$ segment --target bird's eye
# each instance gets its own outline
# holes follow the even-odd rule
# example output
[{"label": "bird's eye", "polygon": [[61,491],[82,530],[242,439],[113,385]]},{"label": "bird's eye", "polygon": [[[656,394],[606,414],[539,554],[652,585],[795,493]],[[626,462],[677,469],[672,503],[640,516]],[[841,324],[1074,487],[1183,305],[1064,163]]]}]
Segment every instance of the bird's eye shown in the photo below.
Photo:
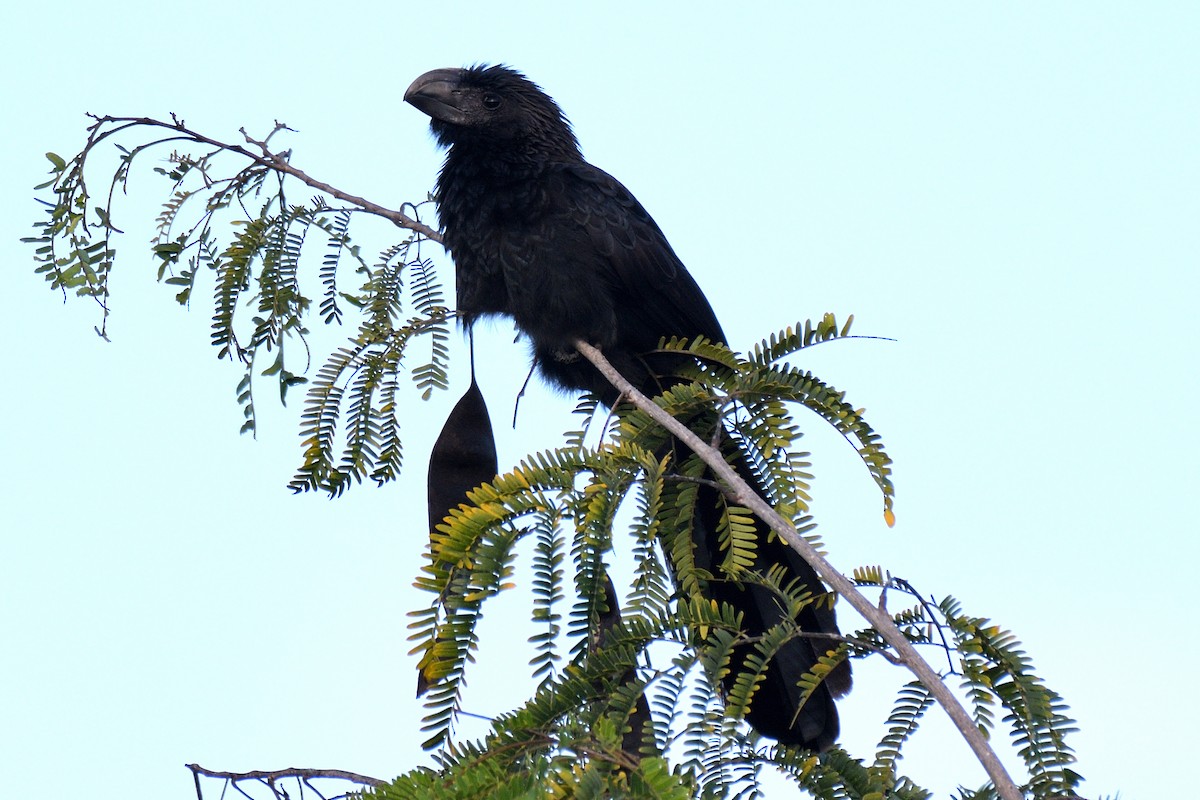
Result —
[{"label": "bird's eye", "polygon": [[481,102],[484,107],[489,110],[495,110],[501,106],[503,100],[497,95],[489,93],[483,95]]}]

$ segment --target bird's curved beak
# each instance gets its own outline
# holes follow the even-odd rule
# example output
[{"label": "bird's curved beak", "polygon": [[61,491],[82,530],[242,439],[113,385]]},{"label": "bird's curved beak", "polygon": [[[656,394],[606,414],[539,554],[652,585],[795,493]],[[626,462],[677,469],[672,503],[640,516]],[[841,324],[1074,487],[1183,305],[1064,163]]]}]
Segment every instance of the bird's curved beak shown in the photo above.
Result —
[{"label": "bird's curved beak", "polygon": [[434,119],[453,124],[467,124],[468,116],[459,106],[459,85],[462,74],[462,69],[437,69],[427,72],[415,79],[405,92],[403,100]]}]

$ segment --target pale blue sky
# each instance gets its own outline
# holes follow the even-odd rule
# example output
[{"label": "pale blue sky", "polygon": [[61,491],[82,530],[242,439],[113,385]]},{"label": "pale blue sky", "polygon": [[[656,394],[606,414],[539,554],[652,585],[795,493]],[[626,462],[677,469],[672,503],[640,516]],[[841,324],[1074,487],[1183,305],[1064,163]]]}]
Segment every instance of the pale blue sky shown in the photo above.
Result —
[{"label": "pale blue sky", "polygon": [[[896,461],[897,527],[883,527],[877,494],[851,451],[810,420],[818,480],[815,510],[832,559],[844,570],[874,562],[1017,632],[1045,678],[1073,706],[1084,793],[1144,800],[1174,795],[1178,782],[1151,773],[1190,764],[1197,717],[1191,567],[1196,561],[1197,262],[1200,209],[1200,12],[1192,3],[768,4],[734,13],[728,4],[606,4],[594,13],[554,4],[117,3],[3,12],[0,54],[4,91],[0,248],[9,278],[0,303],[5,375],[1,530],[0,796],[85,791],[91,798],[192,797],[186,761],[232,770],[327,765],[388,777],[423,762],[403,614],[428,601],[411,588],[424,538],[423,458],[455,392],[434,406],[412,397],[408,472],[384,491],[364,487],[335,502],[284,490],[299,457],[293,407],[265,412],[257,442],[237,435],[236,369],[215,362],[204,303],[185,314],[156,283],[139,219],[154,215],[146,194],[127,207],[107,345],[91,334],[95,308],[46,291],[18,237],[29,235],[46,149],[68,156],[81,145],[85,112],[180,116],[219,138],[287,121],[297,164],[318,177],[386,205],[424,197],[441,162],[422,115],[400,101],[412,77],[432,68],[501,60],[523,69],[561,102],[591,160],[622,179],[652,212],[711,300],[737,349],[807,316],[855,313],[857,331],[897,339],[819,347],[810,366],[866,409]],[[557,441],[571,403],[535,389],[515,432],[507,428],[516,381],[504,376],[524,353],[501,324],[480,343],[504,464]],[[518,702],[526,653],[495,614],[473,683],[471,710],[492,713]],[[941,792],[982,777],[934,711],[904,766],[915,779]],[[843,744],[864,755],[880,734],[898,672],[865,668],[845,709]]]}]

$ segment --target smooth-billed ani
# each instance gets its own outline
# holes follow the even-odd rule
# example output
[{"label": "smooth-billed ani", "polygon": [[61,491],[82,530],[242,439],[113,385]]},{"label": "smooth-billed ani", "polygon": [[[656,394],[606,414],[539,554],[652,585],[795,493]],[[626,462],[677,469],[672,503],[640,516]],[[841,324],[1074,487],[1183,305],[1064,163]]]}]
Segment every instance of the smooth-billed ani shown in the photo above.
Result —
[{"label": "smooth-billed ani", "polygon": [[[438,69],[416,78],[403,98],[430,117],[432,132],[448,152],[435,192],[445,245],[455,262],[458,311],[466,326],[487,315],[510,316],[532,344],[536,367],[545,378],[566,391],[591,390],[611,407],[618,392],[572,346],[577,338],[597,345],[620,372],[649,396],[662,393],[659,374],[670,372],[652,353],[662,338],[703,336],[722,343],[726,339],[709,303],[648,213],[620,182],[584,160],[571,127],[554,100],[520,73],[504,66],[477,66],[465,69]],[[761,733],[783,742],[820,750],[828,748],[838,736],[838,718],[833,699],[851,688],[849,664],[840,664],[802,706],[797,681],[835,642],[838,631],[833,610],[821,601],[804,608],[797,619],[803,631],[817,636],[792,638],[776,654],[754,696],[746,719]],[[746,634],[757,637],[784,619],[778,598],[763,586],[732,581],[721,573],[717,528],[722,500],[713,485],[701,484],[692,531],[696,564],[712,573],[706,594],[741,611]],[[755,569],[762,572],[778,563],[816,595],[826,591],[810,565],[760,523]],[[754,486],[758,483],[744,456],[732,455],[733,464]],[[727,681],[733,681],[752,645],[737,649]]]}]

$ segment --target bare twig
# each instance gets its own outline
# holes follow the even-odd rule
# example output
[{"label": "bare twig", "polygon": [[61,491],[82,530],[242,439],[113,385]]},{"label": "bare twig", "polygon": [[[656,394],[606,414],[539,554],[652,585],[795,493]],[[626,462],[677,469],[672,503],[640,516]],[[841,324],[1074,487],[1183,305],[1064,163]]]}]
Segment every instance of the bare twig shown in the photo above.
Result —
[{"label": "bare twig", "polygon": [[290,777],[303,778],[308,781],[318,778],[327,778],[331,781],[347,781],[365,786],[388,786],[388,781],[346,770],[323,770],[294,767],[281,770],[253,770],[246,772],[224,772],[220,770],[211,770],[197,764],[187,764],[187,769],[192,770],[193,774],[209,777],[222,777],[232,781],[280,781]]},{"label": "bare twig", "polygon": [[198,786],[199,776],[222,779],[235,782],[249,780],[264,782],[270,782],[287,779],[296,779],[305,781],[317,779],[342,780],[366,786],[379,787],[387,785],[387,781],[344,770],[330,769],[292,768],[270,771],[251,771],[242,773],[211,770],[194,763],[186,765],[196,778]]},{"label": "bare twig", "polygon": [[896,626],[889,615],[881,611],[795,530],[793,526],[743,480],[716,449],[710,447],[693,432],[640,392],[618,372],[597,348],[578,339],[574,345],[627,399],[661,425],[699,456],[725,485],[723,490],[732,501],[751,510],[765,522],[808,562],[825,582],[861,614],[896,651],[905,667],[912,671],[945,710],[987,772],[1000,796],[1006,800],[1022,800],[1022,794],[1007,772],[996,754],[951,690]]}]

